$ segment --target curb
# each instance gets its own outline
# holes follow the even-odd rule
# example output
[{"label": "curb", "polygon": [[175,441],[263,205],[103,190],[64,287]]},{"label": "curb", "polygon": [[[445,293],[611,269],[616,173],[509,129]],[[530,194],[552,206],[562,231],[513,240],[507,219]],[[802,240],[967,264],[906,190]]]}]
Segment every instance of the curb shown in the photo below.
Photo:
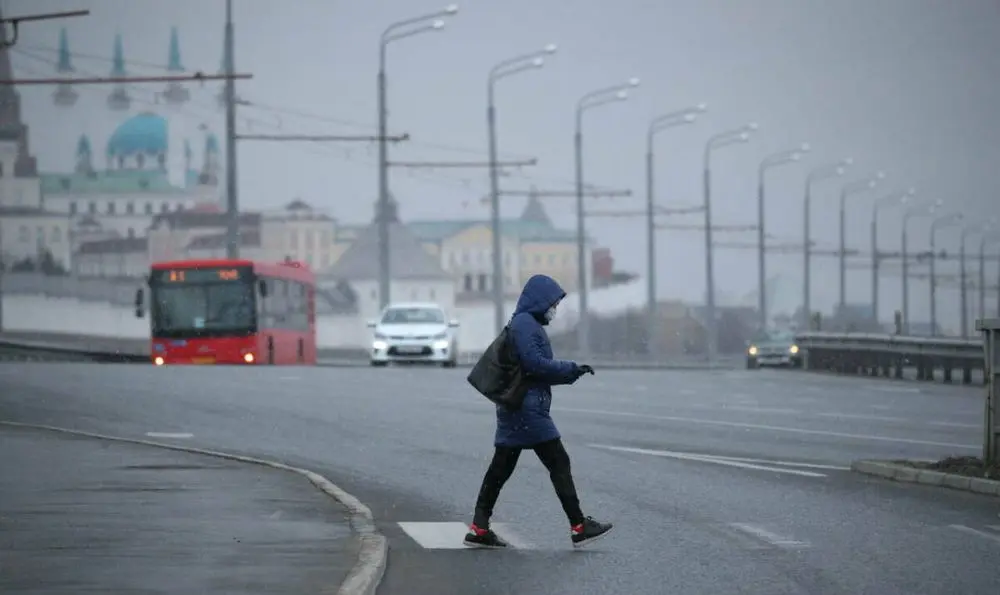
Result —
[{"label": "curb", "polygon": [[911,483],[941,487],[987,495],[1000,496],[1000,481],[916,468],[889,462],[872,460],[859,460],[851,463],[851,470],[858,473],[879,477],[905,483]]},{"label": "curb", "polygon": [[336,591],[338,595],[375,595],[377,588],[383,577],[387,561],[388,549],[386,538],[377,531],[371,510],[359,500],[324,477],[310,470],[291,466],[279,462],[221,452],[138,439],[132,439],[58,427],[0,420],[0,426],[5,426],[48,431],[118,442],[136,444],[254,464],[294,473],[305,477],[321,491],[331,497],[350,511],[350,526],[360,537],[360,546],[357,560],[344,580]]}]

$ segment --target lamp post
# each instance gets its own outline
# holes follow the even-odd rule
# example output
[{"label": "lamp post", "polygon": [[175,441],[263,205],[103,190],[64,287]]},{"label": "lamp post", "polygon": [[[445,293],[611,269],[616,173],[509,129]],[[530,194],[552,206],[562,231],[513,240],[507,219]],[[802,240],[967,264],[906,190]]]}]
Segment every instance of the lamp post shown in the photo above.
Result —
[{"label": "lamp post", "polygon": [[[692,123],[696,120],[698,114],[706,112],[707,107],[704,103],[688,108],[671,112],[653,119],[648,126],[646,142],[646,175],[647,211],[646,215],[647,233],[647,330],[652,334],[657,327],[657,308],[656,243],[654,169],[655,162],[654,153],[654,139],[658,133],[667,129]],[[655,349],[656,342],[650,339],[650,347]]]},{"label": "lamp post", "polygon": [[797,148],[783,151],[772,154],[762,160],[758,168],[758,263],[759,309],[759,330],[764,331],[767,327],[766,273],[765,240],[765,174],[767,170],[786,164],[799,161],[806,152],[810,151],[809,143],[803,143]]},{"label": "lamp post", "polygon": [[577,327],[578,348],[583,356],[589,355],[589,327],[586,254],[584,195],[584,180],[582,146],[583,142],[582,125],[584,113],[590,109],[628,99],[628,89],[637,87],[640,83],[639,78],[633,78],[625,83],[600,89],[585,94],[577,103],[575,111],[575,128],[574,141],[577,220],[577,255],[579,307],[579,319]]},{"label": "lamp post", "polygon": [[457,5],[450,5],[442,10],[392,23],[383,32],[380,39],[379,54],[379,67],[377,79],[378,139],[378,207],[376,211],[379,251],[379,298],[380,308],[384,308],[389,304],[391,272],[390,268],[389,207],[387,138],[387,124],[388,114],[387,101],[386,60],[387,48],[390,43],[424,33],[439,30],[444,27],[444,21],[440,19],[454,15],[458,10]]},{"label": "lamp post", "polygon": [[846,201],[848,197],[876,187],[878,182],[886,176],[880,171],[869,177],[846,185],[841,189],[839,205],[839,233],[840,239],[839,262],[839,305],[840,313],[845,312],[846,302],[846,254],[847,250],[846,241]]},{"label": "lamp post", "polygon": [[853,164],[853,159],[849,157],[837,163],[820,166],[814,169],[807,175],[804,194],[803,223],[803,232],[804,236],[803,251],[804,276],[803,281],[803,308],[804,324],[806,329],[810,329],[810,320],[812,315],[811,308],[811,218],[812,188],[815,183],[841,176],[845,173],[846,169]]},{"label": "lamp post", "polygon": [[908,224],[911,219],[918,216],[930,216],[944,203],[939,199],[931,205],[922,204],[914,205],[904,211],[902,219],[901,236],[902,278],[902,303],[903,335],[909,334],[909,264],[908,241]]},{"label": "lamp post", "polygon": [[489,151],[489,172],[491,192],[490,198],[491,212],[492,270],[492,284],[494,307],[494,333],[499,334],[504,325],[505,312],[504,305],[505,288],[502,253],[498,172],[497,162],[498,158],[495,100],[495,83],[504,78],[526,71],[541,68],[544,64],[544,56],[557,52],[557,45],[551,44],[540,50],[498,62],[489,72],[487,91],[487,116]]},{"label": "lamp post", "polygon": [[710,159],[713,150],[740,143],[745,143],[749,141],[751,133],[758,129],[758,123],[749,123],[741,127],[720,133],[710,137],[705,145],[703,157],[703,206],[705,221],[706,297],[705,327],[707,335],[707,357],[710,362],[715,359],[717,340],[715,305],[714,269],[712,233],[711,198],[711,168]]},{"label": "lamp post", "polygon": [[878,249],[878,235],[877,231],[878,215],[880,209],[887,206],[906,205],[916,193],[916,188],[911,188],[905,191],[895,192],[874,201],[871,225],[872,275],[872,314],[877,324],[879,319],[879,274],[881,259]]},{"label": "lamp post", "polygon": [[961,213],[952,213],[940,216],[932,221],[930,231],[930,272],[929,276],[930,298],[930,323],[932,336],[937,336],[936,311],[936,262],[937,258],[936,243],[936,239],[937,231],[948,226],[962,221],[963,217]]}]

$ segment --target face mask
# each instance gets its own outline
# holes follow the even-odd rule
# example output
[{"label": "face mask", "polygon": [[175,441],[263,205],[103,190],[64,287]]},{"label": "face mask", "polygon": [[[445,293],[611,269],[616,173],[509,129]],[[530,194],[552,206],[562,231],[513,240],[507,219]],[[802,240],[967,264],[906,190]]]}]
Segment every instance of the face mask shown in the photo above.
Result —
[{"label": "face mask", "polygon": [[557,311],[557,306],[554,305],[548,309],[545,314],[545,318],[547,322],[551,322],[555,318]]}]

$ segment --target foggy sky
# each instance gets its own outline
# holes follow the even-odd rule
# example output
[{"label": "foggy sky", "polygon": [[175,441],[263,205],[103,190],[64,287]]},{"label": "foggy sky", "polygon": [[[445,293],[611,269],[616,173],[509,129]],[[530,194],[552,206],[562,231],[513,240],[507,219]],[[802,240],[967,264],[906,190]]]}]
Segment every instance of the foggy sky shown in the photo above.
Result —
[{"label": "foggy sky", "polygon": [[[573,107],[582,94],[638,76],[643,82],[628,101],[587,112],[584,122],[586,182],[633,191],[637,196],[592,208],[638,208],[644,199],[644,134],[651,117],[704,101],[710,109],[696,124],[666,132],[657,140],[658,203],[691,205],[701,200],[701,159],[705,138],[753,120],[762,127],[749,144],[725,148],[713,154],[714,208],[718,224],[755,224],[756,170],[763,156],[807,142],[814,148],[804,163],[772,169],[768,176],[767,228],[784,242],[801,242],[803,181],[808,168],[849,156],[857,163],[843,180],[821,184],[814,209],[814,235],[827,249],[837,246],[836,207],[839,184],[881,169],[888,175],[879,189],[850,201],[848,244],[868,252],[872,197],[915,186],[923,200],[940,199],[975,222],[1000,212],[994,173],[1000,158],[1000,126],[993,114],[1000,101],[1000,4],[990,0],[685,0],[467,0],[442,31],[393,43],[389,52],[390,129],[412,134],[414,141],[391,150],[391,158],[420,161],[481,160],[486,158],[485,86],[488,69],[499,61],[555,42],[560,48],[543,69],[502,80],[497,97],[501,152],[505,158],[536,156],[540,164],[501,181],[506,188],[572,189]],[[236,0],[236,68],[255,77],[237,85],[238,96],[259,104],[317,114],[341,123],[302,118],[255,108],[240,109],[240,129],[258,132],[372,134],[375,122],[375,77],[379,34],[389,23],[441,8],[433,1]],[[35,58],[54,60],[60,26],[68,26],[72,51],[105,59],[74,58],[78,71],[106,76],[115,31],[123,33],[127,60],[165,65],[170,25],[178,25],[186,68],[217,73],[222,59],[223,0],[3,0],[4,15],[89,8],[89,18],[25,25],[13,59],[17,76],[49,76],[53,69]],[[376,191],[375,146],[243,143],[239,146],[240,199],[247,208],[274,207],[299,196],[349,223],[370,220]],[[103,108],[108,86],[83,89],[76,109],[61,112],[51,104],[51,87],[20,89],[34,150],[44,171],[72,169],[75,139],[85,131],[100,148],[120,116]],[[489,211],[477,201],[489,189],[485,170],[393,171],[391,181],[404,218],[486,217]],[[704,280],[701,232],[659,232],[659,293],[666,298],[702,300]],[[642,219],[590,220],[589,232],[613,250],[620,267],[645,273],[645,239]],[[721,248],[715,253],[719,301],[732,302],[756,291],[756,252]],[[770,255],[768,276],[782,276],[778,305],[789,309],[801,303],[801,256]],[[213,102],[220,85],[211,82],[174,116],[223,131],[223,114]],[[814,263],[813,307],[827,309],[838,299],[836,260],[825,256]],[[848,274],[848,302],[869,303],[870,272],[861,269]],[[882,281],[882,318],[888,318],[900,295],[899,276],[887,273]],[[880,222],[882,250],[899,250],[899,217],[887,214]],[[929,298],[925,281],[911,284],[912,321],[925,320]],[[939,295],[939,320],[953,328],[957,320],[957,291]],[[571,226],[574,214],[571,199],[556,198],[546,204],[557,223]],[[913,248],[925,248],[928,224],[920,222],[910,239]],[[941,234],[941,247],[957,248],[957,229]],[[523,199],[506,199],[504,213],[515,216],[523,206]],[[155,85],[132,90],[136,98],[150,101]],[[719,240],[755,241],[750,234],[719,236]],[[130,65],[130,75],[159,71]],[[698,224],[699,215],[669,221]]]}]

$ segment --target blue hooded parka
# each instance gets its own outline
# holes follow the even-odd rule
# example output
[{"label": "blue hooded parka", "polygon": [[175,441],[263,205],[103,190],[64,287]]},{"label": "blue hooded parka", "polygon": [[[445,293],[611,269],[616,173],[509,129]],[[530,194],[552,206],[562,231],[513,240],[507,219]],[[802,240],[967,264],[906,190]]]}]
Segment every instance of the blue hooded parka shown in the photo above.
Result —
[{"label": "blue hooded parka", "polygon": [[580,377],[579,368],[575,362],[554,359],[550,342],[543,326],[548,323],[544,316],[549,309],[567,294],[554,279],[545,275],[534,275],[526,283],[519,298],[509,326],[509,337],[518,356],[523,370],[530,381],[520,410],[512,411],[498,405],[496,410],[497,422],[494,446],[527,448],[561,437],[550,415],[552,394],[550,386],[572,384]]}]

